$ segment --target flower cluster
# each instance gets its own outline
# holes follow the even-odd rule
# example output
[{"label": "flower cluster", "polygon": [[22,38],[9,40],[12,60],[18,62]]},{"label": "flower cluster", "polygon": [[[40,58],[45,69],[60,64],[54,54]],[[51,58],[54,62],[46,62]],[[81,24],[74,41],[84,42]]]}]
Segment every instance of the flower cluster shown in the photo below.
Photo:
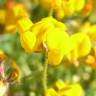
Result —
[{"label": "flower cluster", "polygon": [[75,0],[54,0],[54,3],[53,0],[40,0],[41,5],[46,9],[49,10],[53,10],[57,18],[61,19],[65,16],[70,16],[77,12],[80,12],[84,7],[86,1],[84,0],[77,0],[79,1]]},{"label": "flower cluster", "polygon": [[[38,22],[37,22],[33,24],[31,20],[29,19],[27,14],[25,10],[24,12],[22,6],[18,5],[16,5],[9,10],[7,11],[9,12],[11,16],[7,16],[13,18],[12,22],[10,21],[6,23],[8,23],[8,27],[10,26],[12,29],[11,25],[17,27],[18,31],[20,35],[20,39],[21,45],[25,50],[26,52],[30,53],[35,52],[39,52],[44,50],[45,49],[48,55],[48,60],[50,64],[56,65],[60,64],[60,63],[64,57],[66,55],[69,61],[72,62],[76,60],[80,57],[85,56],[90,52],[91,48],[91,41],[89,37],[92,35],[87,35],[86,33],[82,32],[83,33],[79,32],[74,34],[70,36],[67,31],[67,28],[65,24],[56,20],[56,19],[50,16],[45,18],[44,18]],[[9,20],[11,19],[6,19]]]}]

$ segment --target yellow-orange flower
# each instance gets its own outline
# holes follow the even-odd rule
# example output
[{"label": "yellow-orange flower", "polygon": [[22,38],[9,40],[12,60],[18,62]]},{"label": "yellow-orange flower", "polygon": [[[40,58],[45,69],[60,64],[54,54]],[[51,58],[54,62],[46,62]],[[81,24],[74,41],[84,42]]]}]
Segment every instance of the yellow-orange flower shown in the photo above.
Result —
[{"label": "yellow-orange flower", "polygon": [[16,26],[17,20],[24,17],[28,17],[27,11],[25,10],[21,4],[17,4],[12,7],[7,9],[6,8],[6,12],[5,21],[6,21],[5,24],[5,31],[8,32],[12,32],[16,31]]}]

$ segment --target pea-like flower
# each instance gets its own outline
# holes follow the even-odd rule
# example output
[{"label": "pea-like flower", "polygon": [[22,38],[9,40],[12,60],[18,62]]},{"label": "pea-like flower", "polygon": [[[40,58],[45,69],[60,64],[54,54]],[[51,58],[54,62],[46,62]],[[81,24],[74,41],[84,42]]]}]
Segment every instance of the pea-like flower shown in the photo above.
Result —
[{"label": "pea-like flower", "polygon": [[84,92],[83,89],[79,83],[71,84],[64,83],[62,80],[58,80],[55,85],[54,87],[53,85],[53,87],[46,90],[45,95],[46,96],[84,96]]},{"label": "pea-like flower", "polygon": [[59,19],[61,19],[65,16],[70,16],[77,12],[81,11],[84,7],[85,3],[85,0],[77,0],[79,1],[75,0],[54,0],[54,3],[53,0],[40,0],[40,4],[46,9],[50,11],[50,10],[54,10],[52,11],[54,12],[56,17]]},{"label": "pea-like flower", "polygon": [[91,40],[90,39],[86,34],[82,33],[75,33],[77,34],[73,34],[70,38],[71,42],[71,46],[73,50],[68,54],[68,58],[70,62],[71,60],[71,62],[76,60],[80,57],[88,55],[88,53],[90,53],[92,45],[91,47]]}]

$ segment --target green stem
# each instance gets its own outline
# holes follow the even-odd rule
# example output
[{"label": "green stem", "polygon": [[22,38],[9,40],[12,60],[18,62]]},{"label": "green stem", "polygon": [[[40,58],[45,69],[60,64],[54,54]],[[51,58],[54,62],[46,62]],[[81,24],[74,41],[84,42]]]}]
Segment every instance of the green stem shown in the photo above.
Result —
[{"label": "green stem", "polygon": [[53,16],[53,9],[51,8],[48,15],[51,16]]},{"label": "green stem", "polygon": [[48,63],[47,52],[45,55],[45,59],[43,69],[43,83],[44,93],[46,91],[47,87],[47,73]]}]

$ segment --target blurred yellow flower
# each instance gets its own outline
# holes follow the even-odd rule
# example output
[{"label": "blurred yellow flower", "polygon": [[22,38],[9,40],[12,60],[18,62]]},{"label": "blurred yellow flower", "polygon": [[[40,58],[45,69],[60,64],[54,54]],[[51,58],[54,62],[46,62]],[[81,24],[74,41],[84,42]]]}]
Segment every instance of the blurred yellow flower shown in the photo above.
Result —
[{"label": "blurred yellow flower", "polygon": [[47,89],[44,96],[58,96],[57,92],[52,88],[48,88],[50,89]]},{"label": "blurred yellow flower", "polygon": [[46,96],[84,96],[84,92],[83,89],[79,83],[69,84],[64,83],[62,80],[60,80],[56,82],[55,87],[53,85],[53,88],[50,88],[46,90],[45,95]]},{"label": "blurred yellow flower", "polygon": [[3,60],[7,57],[6,56],[4,52],[2,52],[4,51],[0,49],[0,59]]},{"label": "blurred yellow flower", "polygon": [[87,64],[87,66],[88,64],[91,68],[96,69],[96,47],[93,47],[93,52],[87,56],[87,59],[86,57],[85,61]]},{"label": "blurred yellow flower", "polygon": [[[75,84],[68,85],[67,89],[66,87],[64,87],[66,88],[61,90],[57,93],[60,94],[60,96],[84,96],[84,92],[80,84],[77,83]],[[68,87],[69,87],[69,88],[68,89]]]},{"label": "blurred yellow flower", "polygon": [[91,46],[91,41],[87,35],[83,33],[76,33],[74,34],[70,37],[72,50],[68,55],[68,58],[70,62],[77,60],[78,58],[84,56],[88,55],[88,54],[91,50],[92,44]]},{"label": "blurred yellow flower", "polygon": [[0,9],[0,24],[5,24],[5,22],[6,10],[4,9]]},{"label": "blurred yellow flower", "polygon": [[81,11],[84,7],[85,3],[85,0],[77,0],[79,1],[75,0],[54,0],[54,3],[53,0],[40,0],[40,4],[46,9],[50,11],[53,10],[54,11],[56,16],[58,19],[62,19],[64,16],[68,16],[72,15],[76,12],[77,12]]},{"label": "blurred yellow flower", "polygon": [[75,0],[75,9],[77,12],[82,10],[84,8],[86,0],[77,0],[79,1]]},{"label": "blurred yellow flower", "polygon": [[13,7],[6,9],[6,13],[5,20],[6,21],[5,24],[5,31],[8,32],[12,32],[16,31],[16,24],[18,19],[19,21],[19,19],[24,17],[28,17],[27,10],[26,12],[22,5],[18,4],[14,5]]},{"label": "blurred yellow flower", "polygon": [[28,14],[26,10],[22,4],[17,4],[15,5],[11,8],[9,9],[14,18],[18,20],[20,18],[24,17],[28,17]]}]

